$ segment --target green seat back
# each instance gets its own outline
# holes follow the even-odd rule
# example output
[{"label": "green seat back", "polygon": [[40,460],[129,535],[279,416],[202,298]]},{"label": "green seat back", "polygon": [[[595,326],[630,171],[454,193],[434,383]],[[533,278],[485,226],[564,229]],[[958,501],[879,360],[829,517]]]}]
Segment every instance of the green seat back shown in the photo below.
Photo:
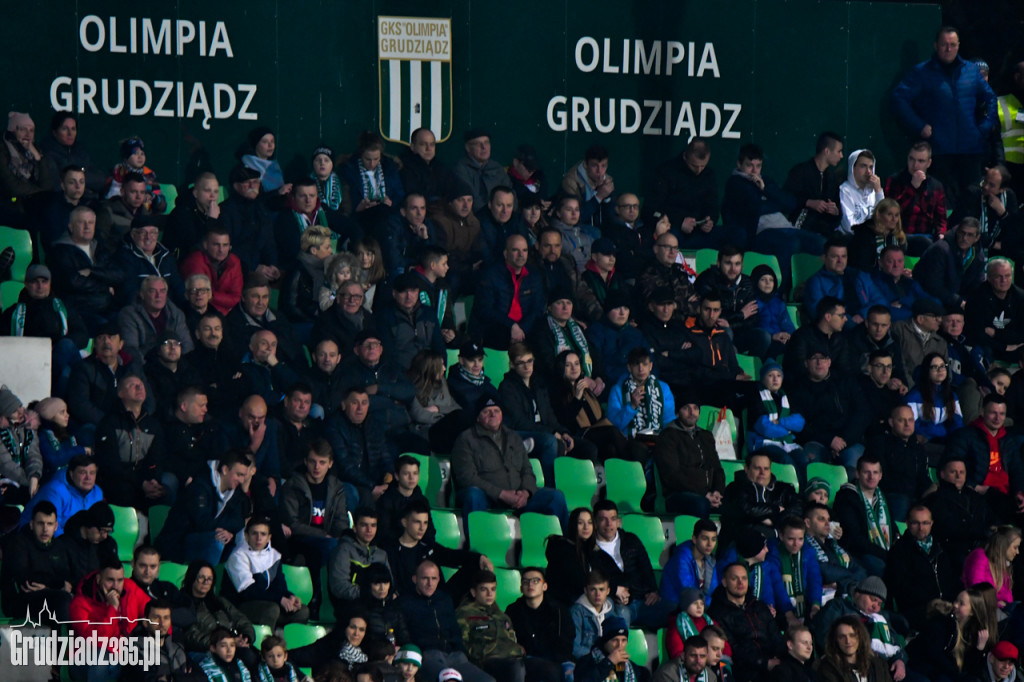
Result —
[{"label": "green seat back", "polygon": [[168,561],[161,561],[159,569],[158,578],[160,580],[168,582],[180,588],[183,580],[187,571],[187,565]]},{"label": "green seat back", "polygon": [[326,636],[327,632],[326,627],[319,625],[313,625],[297,623],[289,623],[283,627],[283,635],[285,639],[289,650],[308,645]]},{"label": "green seat back", "polygon": [[787,304],[787,311],[789,315],[790,319],[795,327],[798,328],[801,326],[800,311],[800,306],[796,304]]},{"label": "green seat back", "polygon": [[[713,430],[719,418],[722,408],[709,405],[703,405],[700,410],[699,425],[708,430]],[[734,443],[737,443],[737,426],[735,416],[731,410],[726,407],[725,418],[730,427],[731,432]]]},{"label": "green seat back", "polygon": [[459,527],[458,518],[455,513],[449,510],[431,509],[431,517],[436,533],[436,542],[451,549],[461,549],[463,542],[462,533]]},{"label": "green seat back", "polygon": [[848,481],[848,475],[845,467],[841,465],[837,465],[820,462],[810,462],[807,467],[807,479],[819,477],[825,480],[829,483],[831,489],[830,493],[829,504],[832,504],[839,489],[842,485]]},{"label": "green seat back", "polygon": [[648,657],[648,646],[644,631],[641,629],[630,628],[627,643],[627,651],[629,654],[629,659],[637,665],[643,667],[647,665]]},{"label": "green seat back", "polygon": [[792,277],[792,283],[791,296],[794,296],[798,287],[804,283],[812,276],[822,268],[822,257],[803,253],[797,253],[792,255],[791,259]]},{"label": "green seat back", "polygon": [[539,460],[531,457],[530,461],[538,488],[544,487],[545,481],[543,469]]},{"label": "green seat back", "polygon": [[666,545],[666,536],[659,517],[640,514],[627,514],[621,517],[621,521],[623,530],[633,533],[641,540],[651,560],[652,567],[656,570],[663,567],[665,563],[662,558],[665,553]]},{"label": "green seat back", "polygon": [[748,355],[741,354],[737,354],[737,360],[740,369],[747,374],[752,377],[755,381],[759,379],[759,373],[762,364],[760,358],[753,357]]},{"label": "green seat back", "polygon": [[520,517],[520,528],[522,543],[522,550],[520,560],[520,567],[534,566],[547,567],[547,562],[545,550],[547,538],[552,535],[563,535],[558,518],[554,516],[532,512],[525,512]]},{"label": "green seat back", "polygon": [[8,247],[12,247],[15,253],[15,259],[11,267],[10,280],[24,282],[26,271],[32,259],[32,241],[30,232],[5,226],[0,226],[0,251]]},{"label": "green seat back", "polygon": [[736,461],[725,460],[721,462],[725,475],[725,479],[727,484],[732,482],[735,478],[744,468],[744,462],[736,460]]},{"label": "green seat back", "polygon": [[313,596],[313,585],[310,570],[307,566],[301,566],[282,564],[281,568],[289,591],[300,599],[303,604],[309,604]]},{"label": "green seat back", "polygon": [[618,506],[620,513],[641,512],[641,501],[646,491],[646,483],[643,466],[640,462],[611,458],[604,463],[605,470],[606,492],[607,499],[614,501]]},{"label": "green seat back", "polygon": [[771,472],[775,475],[777,480],[791,484],[798,493],[800,492],[800,486],[797,474],[794,465],[773,462],[771,465]]},{"label": "green seat back", "polygon": [[486,555],[496,567],[510,568],[515,566],[514,560],[509,559],[514,542],[512,530],[509,524],[509,518],[504,512],[476,511],[470,513],[468,520],[469,545],[471,550]]},{"label": "green seat back", "polygon": [[[0,309],[5,311],[17,303],[20,295],[24,287],[24,282],[11,280],[9,281],[0,282]],[[5,335],[10,333],[10,330],[4,330]]]},{"label": "green seat back", "polygon": [[149,522],[149,532],[150,544],[153,544],[165,525],[166,520],[169,514],[170,509],[170,505],[153,505],[149,510],[148,516]]},{"label": "green seat back", "polygon": [[496,603],[500,609],[504,610],[513,602],[522,596],[521,589],[521,575],[519,570],[496,568],[495,573],[497,580]]},{"label": "green seat back", "polygon": [[555,477],[555,487],[563,493],[569,510],[579,507],[591,508],[593,498],[597,491],[597,478],[592,461],[567,457],[560,457],[555,459],[554,465]]},{"label": "green seat back", "polygon": [[695,263],[696,263],[695,268],[698,275],[705,271],[709,267],[716,264],[718,256],[718,249],[700,249],[696,252]]},{"label": "green seat back", "polygon": [[[749,251],[744,254],[743,267],[742,272],[749,276],[757,265],[767,265],[772,268],[776,276],[777,283],[781,285],[781,268],[778,259],[775,255],[757,253]],[[758,282],[753,282],[756,289]]]},{"label": "green seat back", "polygon": [[109,505],[114,514],[115,522],[112,535],[118,545],[118,556],[121,561],[131,561],[135,544],[138,538],[139,528],[137,512],[134,508]]},{"label": "green seat back", "polygon": [[166,184],[160,184],[160,189],[165,198],[167,203],[165,211],[165,214],[170,214],[175,206],[178,193],[176,186],[173,184],[168,183]]},{"label": "green seat back", "polygon": [[692,538],[695,525],[700,520],[698,516],[684,515],[677,515],[674,520],[674,525],[676,541],[677,545],[687,541]]},{"label": "green seat back", "polygon": [[253,648],[258,651],[261,644],[265,638],[273,635],[273,630],[270,626],[262,624],[253,624],[255,632],[255,638],[253,644]]},{"label": "green seat back", "polygon": [[489,349],[484,348],[485,354],[483,366],[483,372],[490,380],[495,387],[499,386],[510,367],[508,351]]}]

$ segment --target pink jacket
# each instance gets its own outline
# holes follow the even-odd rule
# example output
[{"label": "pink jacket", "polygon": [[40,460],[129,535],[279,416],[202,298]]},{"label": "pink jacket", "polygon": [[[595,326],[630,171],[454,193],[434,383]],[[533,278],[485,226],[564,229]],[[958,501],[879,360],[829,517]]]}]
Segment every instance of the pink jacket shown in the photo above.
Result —
[{"label": "pink jacket", "polygon": [[[980,583],[995,583],[984,548],[977,548],[968,555],[964,563],[962,578],[965,588]],[[1009,566],[1002,585],[997,586],[997,601],[1001,607],[1014,601],[1009,584]]]}]

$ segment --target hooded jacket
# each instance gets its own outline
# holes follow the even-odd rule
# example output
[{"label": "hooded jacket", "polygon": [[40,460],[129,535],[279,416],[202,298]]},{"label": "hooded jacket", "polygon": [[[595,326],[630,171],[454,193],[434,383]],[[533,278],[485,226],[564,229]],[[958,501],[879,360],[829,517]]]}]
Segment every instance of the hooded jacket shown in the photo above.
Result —
[{"label": "hooded jacket", "polygon": [[225,572],[230,584],[224,584],[225,593],[235,593],[238,602],[263,601],[278,603],[282,598],[291,596],[282,569],[282,555],[268,543],[266,547],[260,550],[252,549],[247,542],[239,542],[231,553],[225,565]]},{"label": "hooded jacket", "polygon": [[359,598],[360,592],[358,583],[359,571],[376,562],[389,567],[387,552],[374,545],[366,546],[359,541],[352,530],[348,530],[341,538],[337,546],[331,554],[328,568],[330,594],[337,599],[354,600]]},{"label": "hooded jacket", "polygon": [[590,602],[584,594],[575,601],[570,610],[570,617],[575,630],[575,636],[573,641],[572,654],[574,658],[579,658],[588,654],[601,637],[603,621],[613,614],[614,606],[611,598],[606,598],[600,609],[596,609]]},{"label": "hooded jacket", "polygon": [[[841,231],[852,235],[853,228],[866,222],[873,216],[875,205],[885,197],[883,189],[875,190],[869,185],[860,188],[854,177],[854,168],[857,160],[866,149],[859,149],[850,154],[847,161],[848,169],[848,177],[839,187],[841,221]],[[873,160],[870,167],[871,172],[875,173],[875,164]]]},{"label": "hooded jacket", "polygon": [[126,580],[121,593],[118,608],[108,604],[100,592],[95,579],[100,571],[94,571],[82,578],[76,589],[76,595],[70,604],[71,630],[78,636],[86,637],[92,634],[109,638],[107,646],[110,651],[117,651],[118,637],[127,637],[136,626],[138,620],[144,618],[145,605],[150,601],[149,597],[131,581]]},{"label": "hooded jacket", "polygon": [[29,527],[24,527],[9,536],[4,544],[4,560],[0,569],[0,593],[4,611],[13,615],[20,615],[20,610],[26,605],[24,599],[32,593],[21,592],[20,585],[27,581],[43,584],[48,590],[62,590],[67,582],[71,582],[71,572],[69,558],[64,543],[58,543],[55,538],[45,544],[39,542]]},{"label": "hooded jacket", "polygon": [[653,455],[666,497],[678,492],[686,492],[704,495],[710,492],[725,492],[725,475],[717,454],[714,438],[710,431],[697,427],[687,431],[677,419],[667,425],[658,435]]}]

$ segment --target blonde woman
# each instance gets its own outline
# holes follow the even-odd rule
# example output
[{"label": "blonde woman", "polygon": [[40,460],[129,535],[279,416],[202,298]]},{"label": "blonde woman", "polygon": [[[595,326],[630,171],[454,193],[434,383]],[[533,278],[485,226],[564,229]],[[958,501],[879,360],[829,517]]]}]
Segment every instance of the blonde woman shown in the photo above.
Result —
[{"label": "blonde woman", "polygon": [[853,228],[853,236],[850,241],[848,250],[849,256],[849,266],[867,272],[874,268],[883,249],[888,246],[896,246],[906,253],[907,247],[907,238],[902,225],[900,204],[893,199],[887,198],[879,201],[870,220]]},{"label": "blonde woman", "polygon": [[1019,554],[1022,534],[1020,530],[1012,526],[1000,526],[989,539],[984,548],[977,548],[968,555],[963,567],[963,582],[965,586],[973,586],[979,583],[988,583],[994,586],[997,592],[997,603],[1000,609],[1004,609],[1013,602],[1012,590],[1013,580],[1012,562]]},{"label": "blonde woman", "polygon": [[317,225],[311,225],[302,232],[300,239],[300,251],[297,260],[290,273],[285,277],[280,306],[281,311],[292,323],[306,323],[311,324],[319,312],[319,293],[324,283],[324,275],[325,261],[334,253],[331,241],[332,234],[329,228]]}]

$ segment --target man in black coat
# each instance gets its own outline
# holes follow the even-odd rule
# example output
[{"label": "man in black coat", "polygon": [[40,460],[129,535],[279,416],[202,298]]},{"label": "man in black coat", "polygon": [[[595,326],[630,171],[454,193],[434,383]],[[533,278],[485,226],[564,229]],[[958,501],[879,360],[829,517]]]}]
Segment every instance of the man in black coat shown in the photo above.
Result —
[{"label": "man in black coat", "polygon": [[933,534],[946,548],[955,566],[962,565],[970,551],[980,545],[994,522],[990,509],[984,498],[967,483],[967,468],[963,458],[949,453],[939,471],[939,480],[937,489],[924,498],[924,503],[931,509],[934,521]]},{"label": "man in black coat", "polygon": [[868,357],[867,372],[856,376],[856,382],[861,390],[865,405],[869,415],[869,423],[866,434],[867,441],[884,431],[893,408],[906,403],[899,389],[892,388],[892,379],[895,360],[888,349],[879,349],[871,352]]},{"label": "man in black coat", "polygon": [[843,533],[840,543],[855,558],[863,564],[870,575],[881,577],[884,573],[890,550],[900,534],[895,523],[899,520],[890,513],[884,494],[878,489],[884,473],[878,457],[870,453],[862,456],[857,463],[856,475],[850,483],[844,484],[836,496],[833,511],[834,517],[841,525]]},{"label": "man in black coat", "polygon": [[113,291],[122,281],[122,273],[118,271],[107,254],[103,253],[96,239],[96,214],[91,208],[80,206],[72,211],[67,234],[56,240],[47,254],[47,263],[54,274],[53,288],[55,294],[78,312],[92,331],[115,316]]},{"label": "man in black coat", "polygon": [[898,405],[891,410],[885,431],[868,439],[867,450],[880,458],[884,474],[880,486],[886,497],[893,517],[898,520],[904,519],[913,502],[919,499],[932,484],[928,472],[929,461],[927,452],[915,436],[915,417],[912,409],[906,405]]},{"label": "man in black coat", "polygon": [[429,204],[443,203],[454,180],[450,170],[436,157],[436,136],[427,128],[418,128],[411,135],[409,148],[401,154],[402,167],[399,172],[403,188],[408,193],[417,193],[423,195]]},{"label": "man in black coat", "polygon": [[537,567],[523,567],[521,589],[523,596],[508,606],[506,612],[513,625],[517,639],[526,651],[526,665],[529,679],[558,679],[561,675],[561,665],[572,661],[572,648],[575,635],[575,629],[567,610],[545,598],[547,586],[544,570]]},{"label": "man in black coat", "polygon": [[118,561],[118,549],[116,541],[111,535],[115,521],[114,514],[107,503],[102,501],[94,504],[89,508],[75,514],[66,522],[63,534],[55,541],[67,555],[71,585],[77,585],[88,574],[99,569],[105,559],[112,559]]},{"label": "man in black coat", "polygon": [[267,330],[273,332],[278,342],[277,353],[279,358],[295,368],[305,361],[301,347],[296,340],[291,326],[287,321],[270,310],[270,291],[268,279],[255,272],[245,279],[239,304],[229,312],[225,319],[225,332],[229,355],[237,360],[241,359],[247,351],[252,336],[256,331]]},{"label": "man in black coat", "polygon": [[789,217],[795,226],[828,237],[833,235],[840,223],[839,190],[842,179],[834,170],[843,157],[843,139],[834,132],[824,132],[817,138],[815,156],[792,167],[782,188],[796,197],[798,203],[796,211]]},{"label": "man in black coat", "polygon": [[768,606],[759,600],[755,599],[749,589],[748,572],[746,566],[737,562],[726,567],[722,574],[722,584],[714,591],[708,613],[716,623],[727,632],[732,647],[733,667],[736,680],[748,680],[752,682],[762,682],[768,679],[768,669],[781,662],[779,657],[784,650],[782,635]]},{"label": "man in black coat", "polygon": [[986,281],[968,297],[965,309],[966,315],[966,337],[968,342],[986,349],[991,358],[1011,364],[1019,363],[1022,356],[1021,349],[1024,344],[1024,291],[1013,283],[1013,268],[1007,258],[991,258],[986,265]]},{"label": "man in black coat", "polygon": [[898,389],[907,385],[906,370],[903,363],[901,346],[898,338],[892,334],[892,314],[886,306],[877,305],[869,308],[864,322],[843,335],[846,341],[850,354],[850,367],[846,369],[851,373],[868,371],[869,357],[872,352],[883,350],[891,354],[893,363],[890,380],[891,388]]},{"label": "man in black coat", "polygon": [[702,299],[712,292],[716,292],[721,299],[722,309],[719,324],[732,330],[733,339],[738,351],[757,357],[764,357],[771,342],[771,338],[768,332],[751,323],[751,319],[757,315],[758,306],[755,299],[756,283],[749,277],[743,274],[743,254],[734,244],[726,244],[719,249],[716,265],[709,268],[699,275],[695,283],[696,292]]},{"label": "man in black coat", "polygon": [[333,414],[328,416],[326,427],[326,438],[333,449],[339,468],[337,474],[346,485],[346,494],[350,507],[372,506],[388,487],[388,481],[393,473],[397,453],[394,444],[386,434],[384,414],[370,408],[369,397],[365,389],[353,386],[345,394],[341,407]]},{"label": "man in black coat", "polygon": [[932,532],[933,524],[932,514],[928,507],[919,504],[912,507],[907,515],[907,533],[896,542],[890,551],[884,580],[889,589],[890,595],[898,604],[900,613],[905,616],[913,629],[920,630],[925,622],[929,604],[934,598],[952,602],[962,587],[959,582],[959,564],[954,566],[952,558]]},{"label": "man in black coat", "polygon": [[763,452],[753,452],[745,459],[743,473],[738,473],[734,481],[726,486],[722,511],[722,533],[719,542],[720,546],[725,546],[746,527],[754,528],[770,539],[778,536],[776,528],[780,527],[782,519],[790,515],[801,515],[802,501],[791,484],[778,481],[771,472],[771,459]]},{"label": "man in black coat", "polygon": [[69,559],[63,544],[55,541],[54,534],[57,528],[57,511],[53,503],[46,499],[35,504],[29,525],[8,536],[4,544],[4,561],[0,570],[0,593],[4,612],[16,617],[28,610],[32,617],[41,612],[43,604],[47,604],[58,620],[70,621],[68,609],[72,596],[73,586]]}]

